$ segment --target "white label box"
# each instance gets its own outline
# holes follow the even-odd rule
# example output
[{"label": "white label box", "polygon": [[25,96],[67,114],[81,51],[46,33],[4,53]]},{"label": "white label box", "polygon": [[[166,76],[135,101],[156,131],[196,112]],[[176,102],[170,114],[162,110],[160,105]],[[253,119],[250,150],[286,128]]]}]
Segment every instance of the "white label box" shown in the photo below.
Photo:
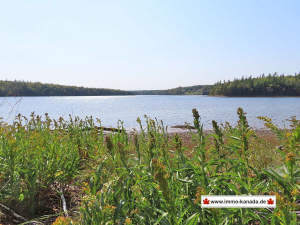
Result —
[{"label": "white label box", "polygon": [[255,195],[251,196],[237,195],[202,195],[201,198],[201,207],[204,208],[276,208],[276,196],[274,195]]}]

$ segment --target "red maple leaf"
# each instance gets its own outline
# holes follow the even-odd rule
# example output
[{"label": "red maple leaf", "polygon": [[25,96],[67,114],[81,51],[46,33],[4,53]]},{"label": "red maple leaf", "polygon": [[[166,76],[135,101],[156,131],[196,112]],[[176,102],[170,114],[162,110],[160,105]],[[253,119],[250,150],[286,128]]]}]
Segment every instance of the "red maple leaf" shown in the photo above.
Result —
[{"label": "red maple leaf", "polygon": [[274,204],[274,201],[270,198],[271,199],[267,200],[267,203],[270,205]]},{"label": "red maple leaf", "polygon": [[209,204],[210,201],[206,198],[203,200],[204,205],[205,204]]}]

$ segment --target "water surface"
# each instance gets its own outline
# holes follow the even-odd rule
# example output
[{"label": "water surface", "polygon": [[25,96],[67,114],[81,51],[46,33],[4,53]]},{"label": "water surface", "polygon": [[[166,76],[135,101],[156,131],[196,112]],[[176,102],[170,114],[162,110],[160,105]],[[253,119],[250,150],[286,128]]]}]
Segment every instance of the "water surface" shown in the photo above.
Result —
[{"label": "water surface", "polygon": [[238,107],[242,107],[246,113],[250,125],[255,128],[262,128],[263,123],[256,118],[258,116],[267,116],[273,119],[275,123],[283,127],[284,121],[292,116],[296,116],[300,120],[300,98],[294,97],[261,97],[257,98],[249,97],[221,97],[199,96],[110,96],[76,97],[0,97],[0,115],[6,122],[11,122],[18,113],[29,116],[32,111],[39,115],[47,113],[53,118],[57,118],[61,116],[67,118],[69,114],[80,117],[91,116],[100,118],[103,126],[108,126],[115,127],[118,120],[122,120],[127,128],[133,128],[137,127],[136,119],[145,115],[163,120],[166,125],[170,126],[183,124],[186,122],[192,123],[192,109],[197,108],[201,116],[203,122],[206,129],[210,129],[212,120],[223,122],[227,121],[231,123],[236,123],[237,119],[236,111]]}]

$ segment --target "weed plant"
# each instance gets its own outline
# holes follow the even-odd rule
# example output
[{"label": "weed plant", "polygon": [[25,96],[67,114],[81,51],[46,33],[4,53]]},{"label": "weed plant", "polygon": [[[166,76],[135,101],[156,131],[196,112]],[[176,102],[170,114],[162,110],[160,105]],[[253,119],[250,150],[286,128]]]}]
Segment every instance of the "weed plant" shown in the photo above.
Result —
[{"label": "weed plant", "polygon": [[[49,205],[49,192],[59,203],[61,194],[68,196],[71,191],[70,187],[79,187],[76,195],[80,198],[75,206],[68,205],[69,217],[64,216],[60,206],[60,215],[53,224],[82,224],[86,225],[107,224],[160,224],[164,225],[231,224],[275,224],[286,225],[297,224],[297,212],[299,208],[300,171],[299,166],[300,128],[299,121],[292,119],[291,129],[278,129],[268,117],[259,117],[276,136],[280,145],[269,147],[248,124],[245,113],[239,107],[237,126],[219,126],[216,121],[212,121],[213,132],[209,134],[204,132],[199,113],[195,108],[192,112],[196,131],[190,131],[194,147],[185,148],[180,134],[172,135],[167,132],[167,127],[160,121],[145,117],[146,127],[142,125],[141,119],[136,119],[140,127],[140,132],[130,133],[125,130],[122,123],[118,123],[118,132],[106,133],[101,129],[101,123],[97,119],[97,126],[91,117],[83,119],[75,118],[52,120],[46,115],[42,118],[34,114],[29,118],[18,115],[13,125],[1,125],[0,130],[0,202],[27,218],[31,219],[53,211]],[[221,209],[209,209],[201,208],[201,195],[276,195],[278,206],[274,209],[247,209],[243,208]],[[40,218],[34,220],[47,223]]]}]

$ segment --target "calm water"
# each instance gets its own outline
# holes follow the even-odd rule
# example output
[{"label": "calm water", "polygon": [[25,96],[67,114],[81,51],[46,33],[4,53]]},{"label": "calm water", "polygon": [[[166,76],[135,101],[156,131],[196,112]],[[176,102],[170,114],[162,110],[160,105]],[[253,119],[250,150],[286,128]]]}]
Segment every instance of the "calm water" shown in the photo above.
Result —
[{"label": "calm water", "polygon": [[91,116],[101,118],[102,125],[115,127],[119,119],[122,120],[127,128],[133,128],[137,127],[136,119],[139,115],[142,119],[145,114],[153,118],[156,117],[164,121],[164,123],[170,126],[175,125],[181,125],[187,122],[192,122],[192,115],[191,111],[194,107],[198,109],[206,129],[211,129],[211,120],[215,120],[219,122],[225,122],[236,123],[237,119],[236,111],[238,107],[242,107],[247,113],[249,123],[252,127],[261,128],[263,124],[255,117],[260,116],[267,116],[272,118],[277,125],[284,126],[284,121],[290,117],[295,115],[300,120],[300,98],[293,97],[273,98],[238,98],[220,97],[198,96],[112,96],[104,97],[16,97],[4,97],[0,98],[0,115],[6,122],[11,122],[18,112],[28,117],[32,111],[40,115],[48,112],[51,117],[56,118],[60,116],[67,118],[69,114],[80,117]]}]

